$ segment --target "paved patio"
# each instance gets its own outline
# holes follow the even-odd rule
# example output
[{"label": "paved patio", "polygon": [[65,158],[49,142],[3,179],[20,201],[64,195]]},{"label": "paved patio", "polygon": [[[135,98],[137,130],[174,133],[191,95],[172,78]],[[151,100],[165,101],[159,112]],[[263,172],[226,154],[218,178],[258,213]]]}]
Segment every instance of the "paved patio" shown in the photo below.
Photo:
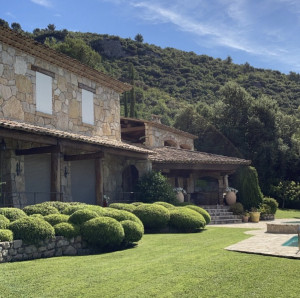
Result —
[{"label": "paved patio", "polygon": [[239,228],[254,229],[250,231],[246,231],[245,234],[254,235],[247,239],[225,248],[226,250],[233,251],[266,255],[281,257],[300,259],[300,252],[298,247],[292,247],[282,246],[282,244],[297,234],[278,234],[266,233],[267,227],[267,223],[277,223],[282,222],[295,221],[295,219],[279,219],[271,221],[262,221],[258,223],[245,223],[237,224],[215,225],[211,226],[214,227]]}]

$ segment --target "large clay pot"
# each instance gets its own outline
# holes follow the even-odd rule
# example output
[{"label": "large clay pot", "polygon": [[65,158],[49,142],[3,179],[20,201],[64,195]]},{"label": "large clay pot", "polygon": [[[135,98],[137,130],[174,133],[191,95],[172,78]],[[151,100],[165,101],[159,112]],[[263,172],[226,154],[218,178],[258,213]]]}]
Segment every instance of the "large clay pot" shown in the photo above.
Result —
[{"label": "large clay pot", "polygon": [[260,212],[250,212],[250,221],[253,222],[258,223],[260,218]]},{"label": "large clay pot", "polygon": [[178,192],[176,195],[176,197],[179,203],[180,201],[181,203],[184,202],[184,194],[182,192]]},{"label": "large clay pot", "polygon": [[226,202],[229,206],[234,204],[235,202],[236,204],[236,193],[231,191],[232,192],[227,192],[226,195]]}]

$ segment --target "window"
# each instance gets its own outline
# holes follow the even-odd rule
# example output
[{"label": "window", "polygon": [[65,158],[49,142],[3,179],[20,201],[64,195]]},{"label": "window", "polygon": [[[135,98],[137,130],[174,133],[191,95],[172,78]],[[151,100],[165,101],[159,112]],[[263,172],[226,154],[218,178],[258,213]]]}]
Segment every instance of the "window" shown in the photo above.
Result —
[{"label": "window", "polygon": [[36,72],[36,110],[43,113],[52,114],[52,77],[39,72]]},{"label": "window", "polygon": [[94,110],[93,93],[84,89],[82,89],[82,122],[85,123],[94,125]]}]

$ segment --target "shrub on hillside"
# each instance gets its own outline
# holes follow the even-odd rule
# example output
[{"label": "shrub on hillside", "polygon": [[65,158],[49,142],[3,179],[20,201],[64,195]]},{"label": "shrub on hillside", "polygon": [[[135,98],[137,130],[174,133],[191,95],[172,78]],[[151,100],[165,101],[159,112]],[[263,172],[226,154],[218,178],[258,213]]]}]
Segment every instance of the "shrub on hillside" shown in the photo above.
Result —
[{"label": "shrub on hillside", "polygon": [[98,214],[96,212],[86,209],[82,209],[84,210],[78,210],[71,214],[69,218],[69,222],[73,223],[74,224],[80,225],[89,220],[94,218],[98,217]]},{"label": "shrub on hillside", "polygon": [[171,185],[168,182],[166,177],[165,177],[159,172],[152,171],[146,174],[138,181],[136,189],[138,200],[142,202],[149,203],[157,201],[162,201],[171,203],[176,201],[176,196]]},{"label": "shrub on hillside", "polygon": [[194,205],[186,205],[188,206],[184,206],[195,211],[199,213],[204,217],[206,224],[209,224],[211,221],[211,217],[209,213],[204,209],[198,206]]},{"label": "shrub on hillside", "polygon": [[147,229],[160,229],[166,227],[170,219],[170,213],[168,209],[164,207],[157,204],[144,204],[139,206],[135,209],[133,213],[141,220],[146,230]]},{"label": "shrub on hillside", "polygon": [[57,236],[63,236],[69,239],[70,239],[79,235],[80,235],[80,230],[79,226],[76,225],[68,222],[62,222],[55,225],[54,224],[55,234]]},{"label": "shrub on hillside", "polygon": [[90,220],[84,223],[81,228],[82,237],[89,243],[98,247],[102,249],[113,249],[118,248],[124,239],[125,235],[124,230],[121,224],[116,220],[112,218],[106,217],[98,217]]},{"label": "shrub on hillside", "polygon": [[108,206],[111,208],[122,210],[125,210],[129,212],[133,212],[133,210],[137,209],[135,208],[137,207],[132,204],[120,203],[113,203]]},{"label": "shrub on hillside", "polygon": [[0,214],[0,229],[6,229],[10,222],[10,220],[4,216],[5,215]]},{"label": "shrub on hillside", "polygon": [[56,226],[54,225],[65,222],[68,222],[69,216],[64,214],[51,214],[44,217],[45,222],[46,221],[52,225],[52,226]]},{"label": "shrub on hillside", "polygon": [[54,237],[55,234],[54,229],[49,223],[42,219],[35,217],[25,217],[15,221],[10,224],[8,228],[12,231],[14,235],[14,239],[19,239],[23,240],[26,244],[35,244],[40,241]]},{"label": "shrub on hillside", "polygon": [[176,208],[173,204],[165,202],[163,202],[157,201],[159,202],[154,202],[154,204],[160,205],[168,209],[172,209]]},{"label": "shrub on hillside", "polygon": [[204,217],[199,213],[189,208],[183,207],[178,207],[175,209],[170,210],[170,220],[169,225],[179,231],[184,232],[196,232],[205,227],[205,222],[206,224]]},{"label": "shrub on hillside", "polygon": [[238,202],[237,202],[233,204],[229,207],[229,211],[232,212],[233,212],[234,215],[242,215],[244,212],[244,208],[242,204]]},{"label": "shrub on hillside", "polygon": [[278,204],[279,205],[277,201],[273,198],[269,198],[267,197],[263,199],[263,204],[265,204],[269,206],[270,208],[270,214],[275,214],[278,208]]},{"label": "shrub on hillside", "polygon": [[144,231],[143,227],[139,224],[130,220],[125,220],[120,222],[121,223],[124,230],[125,236],[124,241],[128,243],[138,242],[142,237],[144,233]]},{"label": "shrub on hillside", "polygon": [[0,242],[11,241],[13,241],[13,232],[11,230],[5,229],[0,229]]},{"label": "shrub on hillside", "polygon": [[36,204],[34,205],[30,205],[23,208],[23,211],[28,215],[36,214],[40,214],[44,216],[51,214],[57,214],[59,213],[58,209],[50,205],[42,204]]},{"label": "shrub on hillside", "polygon": [[8,218],[11,222],[19,219],[25,217],[27,217],[26,213],[22,210],[18,208],[8,207],[6,208],[0,208],[0,214],[4,215],[7,219]]}]

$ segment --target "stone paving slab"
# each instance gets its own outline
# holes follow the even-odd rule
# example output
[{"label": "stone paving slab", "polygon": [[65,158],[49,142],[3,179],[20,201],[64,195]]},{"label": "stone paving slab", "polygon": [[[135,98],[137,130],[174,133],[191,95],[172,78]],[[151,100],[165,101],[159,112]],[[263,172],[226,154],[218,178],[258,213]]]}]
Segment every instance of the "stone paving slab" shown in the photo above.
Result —
[{"label": "stone paving slab", "polygon": [[287,241],[291,238],[296,235],[290,234],[280,234],[266,233],[267,227],[267,223],[277,223],[281,222],[294,221],[293,219],[279,219],[271,221],[262,221],[258,223],[227,224],[225,225],[215,225],[212,227],[220,227],[239,228],[254,229],[256,230],[246,231],[245,234],[249,234],[254,236],[247,239],[227,247],[225,249],[230,251],[234,251],[248,253],[258,254],[281,257],[300,259],[300,252],[298,247],[294,247],[282,246],[283,243]]}]

